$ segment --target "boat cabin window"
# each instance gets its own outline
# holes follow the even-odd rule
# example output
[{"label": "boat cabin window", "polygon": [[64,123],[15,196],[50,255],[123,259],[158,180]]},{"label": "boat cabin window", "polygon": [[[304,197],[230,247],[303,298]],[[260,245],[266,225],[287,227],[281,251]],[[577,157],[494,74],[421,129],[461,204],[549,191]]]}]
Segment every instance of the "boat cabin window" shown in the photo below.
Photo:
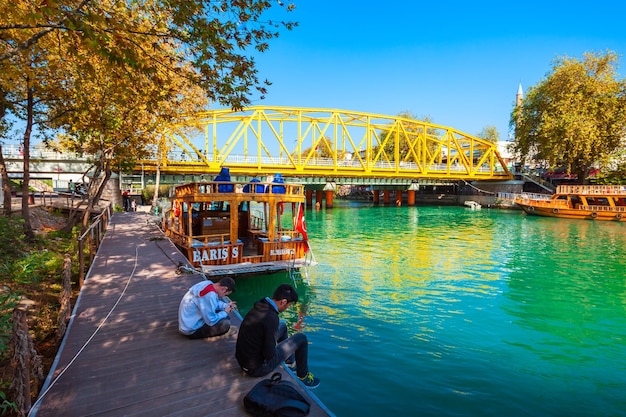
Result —
[{"label": "boat cabin window", "polygon": [[610,204],[607,198],[603,197],[599,197],[597,200],[597,205],[607,206],[611,205]]},{"label": "boat cabin window", "polygon": [[221,201],[217,201],[209,204],[209,206],[206,210],[225,212],[229,212],[230,210],[230,204],[229,202]]}]

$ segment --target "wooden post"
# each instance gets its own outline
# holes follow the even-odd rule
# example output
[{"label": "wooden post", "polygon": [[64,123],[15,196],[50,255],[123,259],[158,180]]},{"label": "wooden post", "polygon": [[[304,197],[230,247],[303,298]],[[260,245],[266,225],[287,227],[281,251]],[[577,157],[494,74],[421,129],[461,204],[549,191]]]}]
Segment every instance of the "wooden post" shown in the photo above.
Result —
[{"label": "wooden post", "polygon": [[65,333],[67,324],[70,320],[71,310],[71,258],[69,254],[65,254],[64,258],[62,291],[60,295],[60,307],[58,319],[57,336],[57,346],[59,345]]},{"label": "wooden post", "polygon": [[84,241],[81,237],[78,240],[78,247],[79,269],[79,288],[82,288],[84,281]]},{"label": "wooden post", "polygon": [[14,370],[14,377],[10,389],[13,394],[15,403],[18,410],[18,415],[27,415],[31,407],[31,387],[30,383],[31,375],[30,371],[34,358],[30,354],[34,351],[31,338],[29,333],[27,319],[27,310],[35,302],[23,298],[13,312],[13,338],[14,342],[13,353],[13,362],[17,364]]}]

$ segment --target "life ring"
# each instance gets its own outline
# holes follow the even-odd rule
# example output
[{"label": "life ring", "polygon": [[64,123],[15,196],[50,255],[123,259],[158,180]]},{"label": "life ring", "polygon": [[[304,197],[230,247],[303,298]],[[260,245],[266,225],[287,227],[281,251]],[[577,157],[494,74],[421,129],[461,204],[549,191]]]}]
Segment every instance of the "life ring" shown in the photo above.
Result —
[{"label": "life ring", "polygon": [[597,216],[598,215],[597,212],[592,212],[591,215],[591,217],[595,219]]},{"label": "life ring", "polygon": [[622,215],[621,213],[617,213],[615,217],[619,220],[621,220],[623,216]]},{"label": "life ring", "polygon": [[178,201],[175,202],[174,212],[174,216],[177,217],[180,215],[180,205]]},{"label": "life ring", "polygon": [[558,214],[559,213],[559,209],[557,208],[555,208],[551,211],[555,214]]},{"label": "life ring", "polygon": [[534,211],[535,210],[534,206],[529,206],[528,209],[528,211]]}]

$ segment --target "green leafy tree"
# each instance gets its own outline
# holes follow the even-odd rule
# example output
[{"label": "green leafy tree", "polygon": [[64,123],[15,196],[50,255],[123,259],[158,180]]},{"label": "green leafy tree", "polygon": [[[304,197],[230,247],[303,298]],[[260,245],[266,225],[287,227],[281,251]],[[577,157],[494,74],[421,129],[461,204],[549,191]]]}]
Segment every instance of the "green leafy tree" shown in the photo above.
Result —
[{"label": "green leafy tree", "polygon": [[[312,157],[327,158],[332,159],[334,156],[334,151],[332,141],[329,137],[324,136],[319,138],[316,143],[316,147],[310,147],[302,150],[302,154],[305,158]],[[293,155],[295,158],[295,153]]]},{"label": "green leafy tree", "polygon": [[477,134],[477,137],[488,141],[493,143],[497,143],[500,139],[500,135],[496,127],[492,125],[484,126],[480,133]]},{"label": "green leafy tree", "polygon": [[[200,0],[150,0],[139,2],[72,0],[61,3],[17,0],[0,3],[0,14],[5,18],[0,25],[0,88],[17,108],[13,115],[25,123],[24,142],[24,166],[29,164],[28,147],[33,130],[61,132],[61,139],[55,147],[95,155],[91,178],[97,179],[96,186],[89,189],[89,207],[96,203],[112,170],[120,169],[154,149],[163,126],[180,120],[186,112],[196,111],[208,102],[215,102],[238,109],[250,104],[250,96],[254,90],[263,95],[270,81],[260,82],[250,50],[265,51],[270,40],[278,36],[279,29],[292,29],[297,23],[263,20],[264,13],[274,5],[283,4],[260,0],[208,2]],[[22,207],[27,237],[31,238],[26,191]],[[28,190],[28,173],[25,172],[24,190]]]},{"label": "green leafy tree", "polygon": [[168,69],[175,76],[181,62],[191,64],[196,72],[192,80],[203,89],[210,100],[239,108],[250,104],[249,94],[253,88],[264,94],[269,81],[258,81],[254,59],[248,54],[251,47],[260,53],[268,49],[270,40],[277,37],[281,28],[289,30],[298,25],[294,22],[264,20],[264,13],[274,5],[283,6],[289,12],[296,6],[264,0],[226,0],[218,2],[208,2],[201,0],[150,0],[139,2],[72,0],[61,2],[44,2],[28,0],[1,2],[0,8],[4,21],[0,26],[0,62],[9,61],[32,50],[33,46],[48,37],[62,44],[72,37],[80,42],[79,48],[67,53],[82,54],[94,54],[108,58],[111,65],[126,64],[136,71],[151,72],[157,67]]},{"label": "green leafy tree", "polygon": [[607,160],[601,162],[599,171],[593,180],[593,183],[610,185],[626,184],[626,146],[611,154]]},{"label": "green leafy tree", "polygon": [[[420,149],[414,149],[413,146],[417,137],[430,135],[437,136],[436,129],[430,128],[424,128],[423,123],[433,124],[432,118],[429,116],[418,117],[408,111],[404,111],[396,115],[400,118],[407,119],[415,122],[414,124],[408,123],[404,123],[404,130],[398,132],[398,154],[401,161],[414,161],[419,159],[418,154]],[[374,146],[373,151],[374,155],[382,155],[384,160],[390,161],[395,159],[396,135],[396,131],[394,126],[390,126],[388,130],[384,130],[380,132],[380,143]],[[427,142],[431,152],[437,147],[433,142]]]},{"label": "green leafy tree", "polygon": [[584,182],[590,169],[598,162],[604,160],[622,146],[626,137],[626,83],[622,80],[618,80],[616,71],[618,58],[614,52],[608,51],[603,54],[585,53],[583,59],[567,58],[559,58],[554,62],[552,70],[538,85],[530,88],[521,105],[515,108],[511,117],[511,126],[515,128],[515,138],[513,149],[523,161],[530,159],[547,161],[551,167],[560,166],[565,167],[568,173],[578,175],[579,180]]}]

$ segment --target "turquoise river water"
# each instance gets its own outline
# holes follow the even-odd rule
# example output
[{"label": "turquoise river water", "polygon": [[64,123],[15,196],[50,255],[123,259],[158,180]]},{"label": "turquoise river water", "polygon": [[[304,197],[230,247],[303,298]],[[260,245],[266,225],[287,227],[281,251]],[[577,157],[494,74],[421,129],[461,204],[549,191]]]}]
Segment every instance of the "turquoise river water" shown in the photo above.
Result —
[{"label": "turquoise river water", "polygon": [[[302,301],[282,315],[293,325],[302,315],[303,328],[310,340],[310,370],[322,380],[315,393],[336,416],[479,416],[483,417],[552,416],[626,416],[626,224],[530,217],[519,211],[488,210],[473,211],[464,207],[384,207],[339,202],[333,210],[306,210],[306,220],[311,245],[319,265],[310,270],[309,281],[296,284]],[[272,293],[277,284],[290,281],[285,273],[237,279],[235,298],[243,315],[255,300]]]}]

